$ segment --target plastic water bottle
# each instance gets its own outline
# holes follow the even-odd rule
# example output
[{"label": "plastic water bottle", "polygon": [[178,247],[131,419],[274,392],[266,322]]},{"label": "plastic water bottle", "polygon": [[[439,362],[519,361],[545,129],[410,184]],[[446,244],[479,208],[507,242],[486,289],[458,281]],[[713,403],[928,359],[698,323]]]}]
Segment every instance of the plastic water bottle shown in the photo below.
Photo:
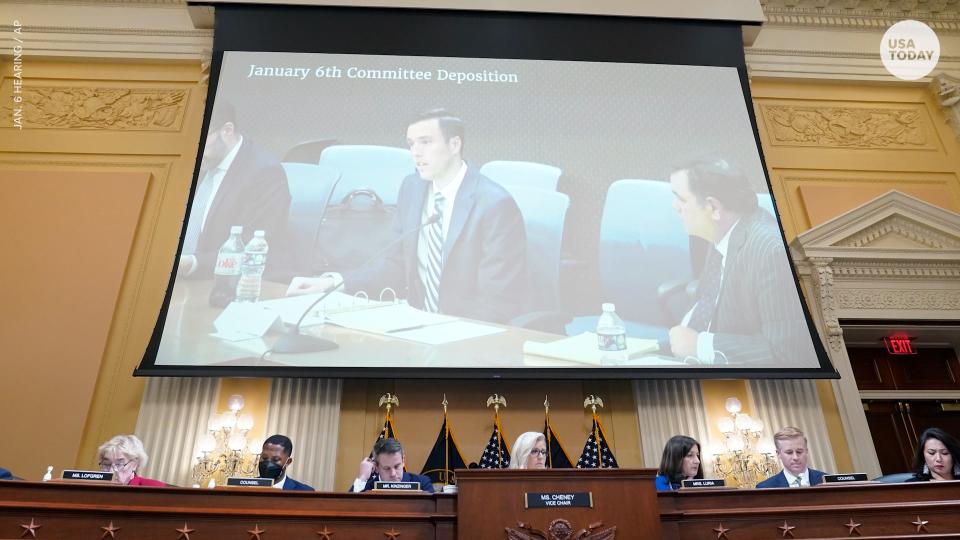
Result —
[{"label": "plastic water bottle", "polygon": [[598,338],[598,349],[604,353],[601,359],[616,362],[624,362],[627,358],[626,331],[625,326],[621,318],[615,313],[615,305],[612,303],[602,303],[602,313],[598,321],[596,331]]},{"label": "plastic water bottle", "polygon": [[51,465],[47,467],[46,473],[42,476],[42,481],[45,482],[52,480],[52,474],[54,469],[55,468]]},{"label": "plastic water bottle", "polygon": [[248,242],[243,251],[240,279],[237,284],[236,295],[236,302],[255,302],[259,300],[263,273],[265,268],[268,250],[268,245],[265,239],[265,233],[261,230],[256,230],[252,239]]},{"label": "plastic water bottle", "polygon": [[235,299],[237,292],[237,286],[240,278],[244,249],[242,234],[243,227],[235,225],[230,228],[230,235],[219,250],[214,271],[214,282],[209,299],[209,305],[216,307],[225,307]]}]

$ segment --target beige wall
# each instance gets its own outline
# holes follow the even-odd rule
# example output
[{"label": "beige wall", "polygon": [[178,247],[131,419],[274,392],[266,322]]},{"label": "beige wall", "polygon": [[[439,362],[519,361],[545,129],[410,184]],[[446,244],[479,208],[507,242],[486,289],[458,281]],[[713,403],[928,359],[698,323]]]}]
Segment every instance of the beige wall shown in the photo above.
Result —
[{"label": "beige wall", "polygon": [[[11,62],[8,56],[0,64],[0,184],[6,252],[16,254],[0,273],[8,301],[0,313],[0,341],[8,346],[2,360],[11,389],[0,396],[9,432],[50,449],[42,453],[28,452],[9,444],[0,449],[0,463],[29,478],[39,478],[46,466],[91,466],[96,446],[114,434],[133,431],[140,405],[142,381],[131,377],[151,333],[169,276],[197,149],[206,89],[199,60],[142,61],[30,58],[24,84],[42,106],[27,115],[23,132],[10,128]],[[756,78],[752,83],[761,137],[787,239],[889,189],[899,189],[954,211],[960,209],[960,149],[929,89],[909,84],[828,83]],[[509,399],[502,421],[508,437],[542,426],[542,397],[549,393],[553,422],[574,460],[582,447],[590,418],[581,405],[585,394],[599,394],[607,404],[602,416],[622,466],[640,466],[639,428],[629,383],[613,381],[411,381],[353,380],[344,384],[336,485],[347,485],[383,421],[375,401],[386,391],[399,394],[398,429],[413,468],[421,465],[439,429],[442,395],[447,393],[452,423],[467,461],[476,460],[491,430],[491,413],[483,404],[494,391]],[[722,414],[722,399],[734,394],[747,404],[744,381],[713,381],[702,384],[711,427]],[[840,469],[850,461],[830,386],[818,386]],[[263,379],[225,384],[220,399],[241,388],[253,413],[265,418],[269,386]],[[53,252],[64,262],[48,264]]]},{"label": "beige wall", "polygon": [[0,316],[0,341],[8,348],[2,359],[9,388],[0,399],[10,432],[48,449],[41,453],[32,444],[2,446],[0,461],[27,478],[39,479],[48,463],[57,468],[92,465],[97,446],[115,434],[132,432],[139,410],[143,380],[130,377],[151,335],[172,264],[198,144],[206,87],[197,83],[203,76],[199,62],[151,62],[27,59],[24,74],[24,98],[37,106],[24,107],[24,130],[12,129],[12,61],[7,57],[0,66],[0,184],[5,253],[12,254],[0,268],[5,300]]}]

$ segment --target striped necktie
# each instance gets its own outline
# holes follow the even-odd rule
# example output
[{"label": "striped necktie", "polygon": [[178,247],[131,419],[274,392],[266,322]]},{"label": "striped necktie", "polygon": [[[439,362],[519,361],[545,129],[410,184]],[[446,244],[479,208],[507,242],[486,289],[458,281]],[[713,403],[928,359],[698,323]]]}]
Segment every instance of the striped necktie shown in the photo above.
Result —
[{"label": "striped necktie", "polygon": [[718,296],[720,292],[723,255],[711,246],[704,269],[700,277],[698,288],[697,302],[690,320],[687,326],[696,331],[708,331],[716,309]]},{"label": "striped necktie", "polygon": [[802,487],[802,480],[800,477],[796,477],[793,484],[793,487]]},{"label": "striped necktie", "polygon": [[428,312],[439,312],[439,286],[442,267],[443,227],[445,199],[441,194],[437,193],[434,198],[434,211],[438,219],[427,228],[427,247],[425,291],[425,307]]}]

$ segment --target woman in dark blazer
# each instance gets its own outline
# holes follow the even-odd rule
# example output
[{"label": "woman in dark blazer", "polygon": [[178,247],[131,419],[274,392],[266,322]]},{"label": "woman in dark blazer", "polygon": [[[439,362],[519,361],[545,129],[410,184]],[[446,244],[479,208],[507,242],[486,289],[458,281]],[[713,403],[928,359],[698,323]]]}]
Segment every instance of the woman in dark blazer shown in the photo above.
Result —
[{"label": "woman in dark blazer", "polygon": [[909,482],[953,480],[960,479],[960,442],[954,437],[939,428],[929,428],[921,434],[916,451],[913,470],[915,476],[905,481]]}]

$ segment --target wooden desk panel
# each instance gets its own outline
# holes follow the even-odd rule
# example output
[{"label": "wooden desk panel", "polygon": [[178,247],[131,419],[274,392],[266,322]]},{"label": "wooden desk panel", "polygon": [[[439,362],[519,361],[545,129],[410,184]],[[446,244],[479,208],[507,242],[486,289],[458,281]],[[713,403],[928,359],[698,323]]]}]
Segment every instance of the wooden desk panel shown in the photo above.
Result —
[{"label": "wooden desk panel", "polygon": [[[160,540],[252,539],[407,540],[506,540],[505,526],[516,526],[517,518],[542,531],[557,517],[568,519],[575,532],[603,521],[596,533],[616,525],[616,539],[711,539],[744,540],[778,538],[960,538],[960,482],[853,485],[797,489],[696,491],[658,494],[652,508],[652,478],[647,471],[554,471],[530,476],[516,471],[466,471],[460,496],[443,494],[278,492],[267,489],[190,489],[0,481],[0,538]],[[595,497],[595,509],[522,509],[523,492],[579,491],[588,484]],[[33,537],[28,527],[35,524]]]},{"label": "wooden desk panel", "polygon": [[[61,539],[106,538],[150,540],[257,538],[261,540],[303,538],[323,539],[328,531],[330,540],[361,539],[387,539],[395,532],[397,540],[451,540],[455,538],[456,496],[413,493],[339,493],[281,492],[268,489],[218,488],[214,490],[23,482],[0,482],[0,538],[33,538],[25,526],[36,524],[36,537]],[[118,530],[111,536],[107,530],[111,525]]]},{"label": "wooden desk panel", "polygon": [[928,482],[901,484],[871,484],[822,486],[801,489],[727,490],[662,493],[658,496],[664,538],[690,539],[699,538],[727,538],[731,540],[744,540],[766,538],[913,538],[920,537],[943,538],[960,538],[960,482]]},{"label": "wooden desk panel", "polygon": [[[506,528],[520,532],[514,538],[540,539],[541,537],[522,530],[521,523],[547,534],[545,540],[562,540],[579,538],[630,539],[660,539],[657,501],[654,487],[655,469],[567,469],[523,470],[472,469],[457,471],[460,510],[457,525],[460,539],[507,539]],[[525,493],[567,493],[588,491],[592,496],[593,507],[525,508]],[[570,536],[564,536],[564,529],[551,531],[551,525],[562,520],[564,528],[569,527]]]}]

